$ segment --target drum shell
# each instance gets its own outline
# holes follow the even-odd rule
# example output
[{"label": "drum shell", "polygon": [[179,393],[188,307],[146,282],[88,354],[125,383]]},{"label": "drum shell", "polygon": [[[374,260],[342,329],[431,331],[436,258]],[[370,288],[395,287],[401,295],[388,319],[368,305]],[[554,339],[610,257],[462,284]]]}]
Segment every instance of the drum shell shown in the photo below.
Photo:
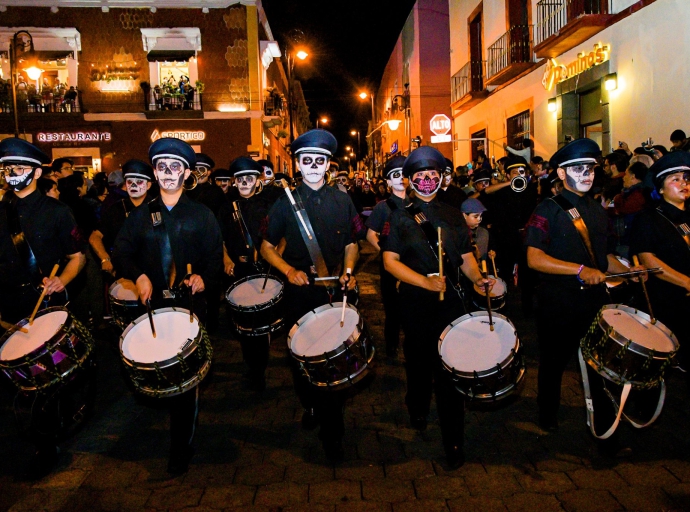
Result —
[{"label": "drum shell", "polygon": [[[193,388],[203,380],[210,370],[212,355],[212,346],[203,325],[199,322],[199,331],[192,342],[175,356],[165,360],[152,363],[144,363],[132,360],[126,357],[123,352],[123,344],[127,336],[134,326],[143,321],[148,322],[148,314],[139,317],[126,328],[120,338],[120,353],[124,366],[135,389],[142,394],[156,398],[174,396]],[[189,315],[189,310],[172,307],[154,310],[154,322],[156,313],[175,311]]]},{"label": "drum shell", "polygon": [[113,293],[114,290],[121,281],[115,281],[109,288],[108,296],[111,313],[116,324],[123,329],[124,329],[138,317],[141,315],[141,308],[139,300],[127,300],[115,297]]},{"label": "drum shell", "polygon": [[[500,278],[492,276],[487,276],[491,279],[495,279],[498,282],[502,283],[504,291],[502,294],[490,297],[492,311],[496,311],[501,309],[506,305],[507,286],[506,282]],[[487,310],[487,300],[483,290],[480,290],[475,284],[472,288],[472,299],[474,306],[481,310]],[[490,293],[493,293],[493,289]]]},{"label": "drum shell", "polygon": [[630,382],[634,388],[643,389],[653,387],[659,384],[663,377],[665,370],[669,365],[679,346],[676,338],[667,327],[657,321],[655,325],[671,338],[676,348],[673,352],[667,353],[654,350],[631,341],[615,331],[604,319],[602,313],[605,309],[614,308],[638,315],[647,321],[651,321],[650,317],[645,313],[630,307],[618,304],[605,305],[595,319],[587,334],[581,341],[583,356],[589,365],[605,378],[620,385]]},{"label": "drum shell", "polygon": [[355,307],[348,304],[347,307],[358,312],[359,321],[353,332],[349,335],[346,341],[334,349],[316,356],[307,356],[295,353],[292,349],[291,342],[300,325],[304,323],[309,315],[313,314],[317,315],[321,312],[331,308],[342,308],[342,302],[325,305],[317,308],[303,316],[291,329],[287,339],[287,343],[292,357],[298,364],[304,376],[312,385],[323,389],[336,390],[353,385],[360,381],[368,374],[372,364],[375,352],[373,343],[362,317]]},{"label": "drum shell", "polygon": [[284,290],[281,282],[281,288],[278,294],[264,303],[251,306],[244,306],[233,303],[229,298],[230,294],[235,288],[248,281],[254,279],[264,279],[266,275],[251,275],[238,280],[230,286],[226,292],[226,298],[229,307],[228,309],[232,323],[239,334],[246,336],[260,336],[277,331],[283,325],[283,308],[282,301]]},{"label": "drum shell", "polygon": [[[481,402],[494,402],[508,397],[516,391],[525,373],[525,364],[520,342],[515,331],[515,346],[507,356],[495,366],[486,369],[476,370],[471,372],[459,370],[449,365],[441,356],[441,348],[445,338],[452,328],[467,319],[479,317],[488,317],[488,312],[479,311],[465,315],[453,322],[444,330],[439,339],[438,347],[439,355],[444,370],[458,392],[470,400]],[[499,318],[508,322],[515,329],[511,321],[506,317],[497,313],[493,313],[493,318]]]},{"label": "drum shell", "polygon": [[[66,311],[67,315],[65,322],[51,338],[29,353],[19,358],[12,360],[0,360],[0,369],[13,383],[16,387],[24,391],[40,391],[70,380],[74,371],[85,365],[94,347],[93,339],[84,326],[63,307],[50,307],[38,312],[36,318],[53,312]],[[10,338],[13,333],[7,332],[0,339],[0,348]],[[21,320],[16,326],[25,327],[29,322],[28,318]]]}]

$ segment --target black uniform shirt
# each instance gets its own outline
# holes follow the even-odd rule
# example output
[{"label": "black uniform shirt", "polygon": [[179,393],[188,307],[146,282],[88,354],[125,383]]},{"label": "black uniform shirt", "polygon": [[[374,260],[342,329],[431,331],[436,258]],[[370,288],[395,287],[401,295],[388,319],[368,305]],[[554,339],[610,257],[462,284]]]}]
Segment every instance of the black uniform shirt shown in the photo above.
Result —
[{"label": "black uniform shirt", "polygon": [[[168,234],[175,265],[178,285],[186,273],[187,264],[191,262],[193,273],[201,276],[206,286],[218,278],[222,270],[222,237],[218,223],[212,212],[205,206],[190,199],[182,194],[177,204],[169,212],[160,197],[153,200],[159,202],[163,223]],[[141,205],[128,216],[116,239],[112,261],[119,275],[135,282],[141,274],[146,274],[152,283],[155,294],[169,288],[163,270],[158,242],[154,232],[149,209],[146,205]]]},{"label": "black uniform shirt", "polygon": [[262,191],[260,194],[263,200],[267,203],[269,208],[281,197],[285,195],[283,188],[274,181],[269,184],[264,186]]},{"label": "black uniform shirt", "polygon": [[[296,202],[301,198],[310,221],[327,267],[331,272],[343,262],[345,246],[356,242],[358,234],[365,229],[348,195],[326,185],[316,191],[303,183],[292,192]],[[299,270],[307,271],[312,264],[307,248],[302,238],[297,220],[292,207],[287,197],[280,197],[269,212],[265,239],[275,247],[284,236],[287,242],[283,257],[286,262]]]},{"label": "black uniform shirt", "polygon": [[[690,277],[690,250],[685,242],[676,229],[666,218],[677,224],[687,223],[690,227],[690,212],[681,210],[666,201],[662,201],[658,207],[662,211],[665,218],[655,209],[650,209],[637,215],[632,227],[630,245],[630,254],[637,254],[645,252],[651,253],[675,270]],[[654,291],[669,298],[680,299],[685,303],[685,289],[652,276],[649,281],[650,292]]]},{"label": "black uniform shirt", "polygon": [[[255,249],[259,252],[263,236],[262,232],[270,206],[263,193],[254,195],[248,199],[242,198],[236,200]],[[247,257],[249,262],[253,261],[253,254],[249,253],[243,234],[233,216],[234,209],[231,202],[227,202],[221,209],[218,218],[223,238],[227,252],[234,263],[238,263],[240,256]]]},{"label": "black uniform shirt", "polygon": [[[383,228],[382,235],[387,237],[385,250],[399,255],[401,262],[416,272],[423,275],[438,273],[439,269],[439,263],[436,254],[430,245],[429,241],[421,227],[405,209],[399,209],[391,213],[390,219]],[[473,252],[468,235],[468,230],[460,211],[435,199],[430,202],[425,202],[416,197],[411,203],[423,212],[436,231],[440,225],[442,229],[442,243],[453,269],[446,269],[447,276],[455,275],[457,268],[461,266],[463,262],[462,255]],[[401,293],[414,287],[405,283],[401,283],[400,288]]]},{"label": "black uniform shirt", "polygon": [[[47,277],[56,263],[62,265],[66,263],[66,256],[80,252],[85,253],[87,245],[68,206],[53,198],[45,196],[38,189],[24,198],[14,198],[21,228],[33,252],[42,275]],[[28,283],[30,279],[29,273],[20,259],[12,242],[6,209],[11,207],[10,202],[3,202],[0,208],[0,283],[11,286]]]},{"label": "black uniform shirt", "polygon": [[[534,211],[527,224],[524,244],[541,250],[551,257],[561,260],[591,267],[590,259],[582,241],[569,216],[553,200],[549,199],[540,203]],[[561,194],[578,210],[587,228],[599,271],[605,272],[608,267],[607,255],[615,252],[615,241],[606,212],[599,203],[587,195],[581,197],[565,189]],[[557,282],[575,287],[581,286],[574,275],[539,274],[546,281]]]},{"label": "black uniform shirt", "polygon": [[384,250],[385,236],[380,236],[383,230],[386,222],[389,220],[392,211],[388,203],[389,200],[393,202],[397,209],[403,208],[409,202],[406,198],[404,199],[392,194],[387,200],[381,201],[376,205],[366,222],[366,227],[379,234],[379,245],[383,251]]},{"label": "black uniform shirt", "polygon": [[[112,254],[116,238],[128,215],[136,208],[128,196],[109,206],[102,214],[97,229],[103,236],[103,244],[109,254]],[[151,199],[145,196],[144,203]]]},{"label": "black uniform shirt", "polygon": [[437,199],[445,203],[458,209],[460,209],[462,203],[467,199],[467,195],[462,189],[458,187],[453,185],[449,185],[446,190],[440,189],[437,196]]},{"label": "black uniform shirt", "polygon": [[185,192],[191,199],[200,203],[208,207],[216,215],[218,214],[222,205],[226,202],[226,198],[221,188],[213,184],[209,181],[206,181],[193,189]]}]

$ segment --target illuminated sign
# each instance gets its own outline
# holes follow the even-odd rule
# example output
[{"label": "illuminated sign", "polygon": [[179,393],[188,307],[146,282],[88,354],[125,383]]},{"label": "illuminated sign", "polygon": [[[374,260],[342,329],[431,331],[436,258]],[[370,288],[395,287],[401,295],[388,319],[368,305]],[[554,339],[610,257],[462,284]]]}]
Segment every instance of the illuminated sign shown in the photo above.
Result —
[{"label": "illuminated sign", "polygon": [[204,131],[194,131],[172,130],[160,131],[155,128],[150,137],[151,143],[161,138],[177,138],[187,142],[201,141],[205,140],[206,135]]},{"label": "illuminated sign", "polygon": [[443,114],[436,114],[431,118],[430,123],[430,129],[434,135],[440,136],[441,135],[446,135],[451,129],[451,120],[447,115]]},{"label": "illuminated sign", "polygon": [[78,132],[41,132],[37,134],[37,141],[45,143],[56,142],[88,142],[111,141],[111,132],[90,131]]},{"label": "illuminated sign", "polygon": [[546,90],[551,90],[554,85],[580,74],[593,67],[609,60],[610,46],[597,44],[594,45],[594,49],[588,53],[582,52],[578,54],[576,60],[567,65],[559,64],[553,59],[548,59],[542,81],[542,83]]}]

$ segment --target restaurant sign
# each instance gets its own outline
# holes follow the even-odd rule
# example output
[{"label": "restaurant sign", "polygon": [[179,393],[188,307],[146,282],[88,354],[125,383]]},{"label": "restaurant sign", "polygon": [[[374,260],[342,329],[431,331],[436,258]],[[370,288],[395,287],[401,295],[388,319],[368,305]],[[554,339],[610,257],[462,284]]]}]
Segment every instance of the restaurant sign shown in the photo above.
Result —
[{"label": "restaurant sign", "polygon": [[39,132],[37,135],[37,141],[42,143],[63,142],[98,142],[102,141],[107,142],[111,141],[111,132],[89,131],[79,131],[77,132]]},{"label": "restaurant sign", "polygon": [[592,51],[579,53],[576,60],[567,65],[559,64],[552,58],[548,60],[546,66],[542,80],[542,84],[546,90],[551,90],[554,85],[580,74],[591,68],[609,60],[610,48],[608,45],[603,45],[596,43]]},{"label": "restaurant sign", "polygon": [[155,128],[150,137],[151,143],[161,138],[177,138],[190,143],[193,142],[204,141],[206,135],[204,131],[195,131],[173,130],[160,131]]}]

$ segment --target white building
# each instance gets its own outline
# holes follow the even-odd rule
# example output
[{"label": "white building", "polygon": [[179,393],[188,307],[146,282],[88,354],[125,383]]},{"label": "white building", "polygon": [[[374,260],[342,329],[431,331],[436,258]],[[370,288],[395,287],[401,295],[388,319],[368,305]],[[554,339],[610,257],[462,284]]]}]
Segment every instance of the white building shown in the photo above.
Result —
[{"label": "white building", "polygon": [[488,153],[497,158],[504,155],[503,142],[514,146],[523,136],[535,140],[535,154],[548,158],[570,138],[590,137],[598,142],[605,155],[625,140],[633,149],[649,138],[668,147],[670,133],[677,128],[690,132],[690,68],[687,64],[687,53],[690,46],[690,0],[450,0],[452,104],[455,164],[470,161],[478,142],[468,142],[472,138],[488,138]]}]

